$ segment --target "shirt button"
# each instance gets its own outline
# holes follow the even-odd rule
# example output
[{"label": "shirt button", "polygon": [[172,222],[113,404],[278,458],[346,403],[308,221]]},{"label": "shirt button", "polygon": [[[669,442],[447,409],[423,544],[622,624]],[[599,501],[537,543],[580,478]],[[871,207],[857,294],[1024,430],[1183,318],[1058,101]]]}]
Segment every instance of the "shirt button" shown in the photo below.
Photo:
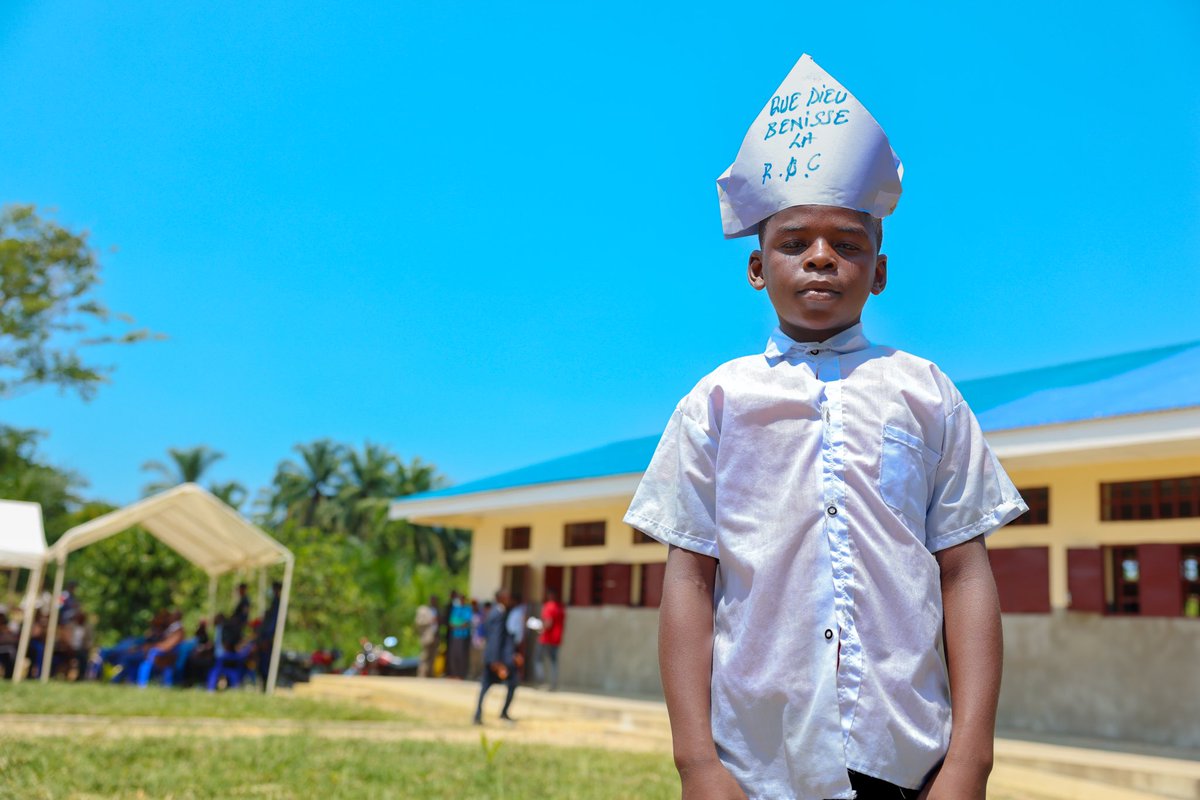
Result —
[{"label": "shirt button", "polygon": [[814,356],[818,355],[820,351],[816,349],[814,349],[809,351],[809,354]]},{"label": "shirt button", "polygon": [[833,631],[830,629],[826,629],[824,633],[826,640],[831,640],[833,637]]},{"label": "shirt button", "polygon": [[827,509],[827,514],[831,516],[836,516],[838,513],[838,509],[834,506],[830,505]]}]

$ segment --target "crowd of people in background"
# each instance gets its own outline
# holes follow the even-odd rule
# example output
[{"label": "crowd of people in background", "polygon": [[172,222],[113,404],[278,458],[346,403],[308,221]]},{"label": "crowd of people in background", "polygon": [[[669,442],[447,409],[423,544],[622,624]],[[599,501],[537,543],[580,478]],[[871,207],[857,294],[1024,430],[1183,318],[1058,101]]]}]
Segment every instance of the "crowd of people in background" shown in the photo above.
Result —
[{"label": "crowd of people in background", "polygon": [[[58,621],[49,676],[72,681],[99,680],[144,686],[155,680],[169,686],[202,686],[212,690],[249,683],[265,688],[274,645],[281,585],[273,583],[269,608],[260,618],[251,619],[251,604],[247,584],[238,584],[235,605],[228,614],[217,613],[211,621],[202,618],[189,635],[179,609],[159,609],[145,631],[133,633],[112,647],[95,648],[93,623],[79,602],[76,583],[70,582],[58,600]],[[30,630],[26,664],[16,664],[20,619],[10,619],[7,609],[0,607],[0,674],[8,680],[16,669],[25,669],[27,678],[41,678],[51,610],[55,599],[47,594],[38,601]]]},{"label": "crowd of people in background", "polygon": [[491,686],[502,683],[508,691],[500,718],[511,721],[509,710],[518,685],[527,681],[537,682],[552,691],[558,690],[558,656],[565,626],[566,612],[554,590],[548,590],[540,608],[533,613],[521,595],[502,589],[496,593],[494,600],[467,599],[455,590],[444,606],[436,595],[417,609],[414,622],[420,646],[419,677],[443,677],[460,680],[478,680],[481,684],[475,722],[481,725],[483,700]]}]

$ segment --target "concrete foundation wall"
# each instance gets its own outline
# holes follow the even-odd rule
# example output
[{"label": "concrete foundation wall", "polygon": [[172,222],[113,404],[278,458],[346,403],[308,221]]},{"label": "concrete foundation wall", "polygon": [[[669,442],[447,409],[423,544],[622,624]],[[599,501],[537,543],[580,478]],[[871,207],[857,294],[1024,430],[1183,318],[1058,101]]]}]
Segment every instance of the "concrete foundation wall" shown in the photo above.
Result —
[{"label": "concrete foundation wall", "polygon": [[1116,739],[1187,748],[1200,748],[1200,621],[1180,618],[1121,618],[1061,612],[1050,615],[1005,615],[1003,622],[1005,642],[1005,665],[997,726],[1012,730]]},{"label": "concrete foundation wall", "polygon": [[[1004,730],[1122,740],[1200,750],[1200,621],[1190,619],[1105,617],[1097,615],[1059,612],[1052,614],[1005,615],[1003,620],[1006,656],[997,726]],[[564,686],[625,695],[661,696],[657,656],[658,613],[654,610],[611,607],[571,608],[560,658],[561,682]]]},{"label": "concrete foundation wall", "polygon": [[609,606],[568,608],[563,643],[560,650],[560,683],[567,687],[595,690],[613,694],[662,697],[657,654],[658,610]]}]

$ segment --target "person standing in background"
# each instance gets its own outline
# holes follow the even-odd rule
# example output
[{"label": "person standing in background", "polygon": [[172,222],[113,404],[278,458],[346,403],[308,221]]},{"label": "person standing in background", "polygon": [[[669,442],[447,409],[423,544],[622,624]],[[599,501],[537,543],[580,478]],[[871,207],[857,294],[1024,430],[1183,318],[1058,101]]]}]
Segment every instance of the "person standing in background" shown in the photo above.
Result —
[{"label": "person standing in background", "polygon": [[542,606],[541,617],[543,627],[539,640],[538,670],[540,683],[547,683],[545,664],[549,664],[548,689],[555,692],[558,687],[558,656],[565,624],[565,610],[559,602],[557,591],[547,588],[545,601]]},{"label": "person standing in background", "polygon": [[470,653],[472,618],[472,610],[469,604],[465,603],[460,593],[452,591],[448,623],[449,629],[449,640],[447,656],[447,676],[461,680],[466,678]]},{"label": "person standing in background", "polygon": [[433,669],[438,647],[438,610],[439,601],[436,595],[431,595],[428,604],[418,607],[415,616],[415,627],[421,650],[418,671],[418,677],[433,677]]}]

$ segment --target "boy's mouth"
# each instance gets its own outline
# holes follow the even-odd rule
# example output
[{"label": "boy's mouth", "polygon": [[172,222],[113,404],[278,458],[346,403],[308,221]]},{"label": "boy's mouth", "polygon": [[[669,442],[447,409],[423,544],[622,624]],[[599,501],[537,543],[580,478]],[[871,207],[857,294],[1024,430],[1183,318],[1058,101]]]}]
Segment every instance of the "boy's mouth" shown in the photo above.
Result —
[{"label": "boy's mouth", "polygon": [[801,297],[808,299],[821,300],[831,300],[837,297],[840,293],[831,287],[825,286],[812,286],[801,289],[798,293]]}]

